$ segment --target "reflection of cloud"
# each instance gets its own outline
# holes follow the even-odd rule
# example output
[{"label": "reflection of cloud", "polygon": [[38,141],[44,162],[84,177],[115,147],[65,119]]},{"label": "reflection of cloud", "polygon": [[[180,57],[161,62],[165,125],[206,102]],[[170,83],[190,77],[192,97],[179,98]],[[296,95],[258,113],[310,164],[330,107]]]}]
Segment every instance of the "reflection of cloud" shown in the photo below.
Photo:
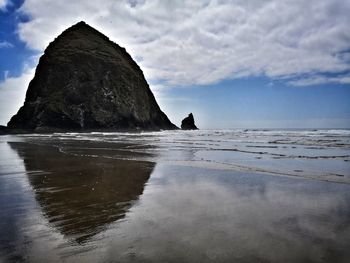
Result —
[{"label": "reflection of cloud", "polygon": [[23,238],[23,230],[27,218],[32,213],[31,209],[35,206],[33,196],[30,190],[31,189],[25,175],[26,173],[25,167],[23,161],[14,150],[13,151],[6,142],[2,141],[0,144],[1,159],[0,166],[0,191],[1,195],[0,204],[0,210],[1,214],[0,219],[0,262],[8,262],[23,261],[24,259],[22,253],[18,248]]},{"label": "reflection of cloud", "polygon": [[[119,226],[118,235],[127,235],[129,240],[114,239],[113,247],[125,252],[125,257],[129,254],[135,254],[136,259],[149,260],[156,259],[165,261],[173,257],[178,261],[194,261],[199,259],[203,262],[216,260],[221,262],[236,259],[240,262],[313,262],[322,257],[331,262],[333,258],[345,259],[350,256],[347,249],[350,227],[348,219],[350,208],[343,194],[348,190],[348,185],[340,186],[332,184],[260,175],[228,173],[201,170],[158,165],[152,177],[153,179],[146,190],[142,203],[130,212],[128,222]],[[124,257],[110,251],[110,257],[123,259]]]}]

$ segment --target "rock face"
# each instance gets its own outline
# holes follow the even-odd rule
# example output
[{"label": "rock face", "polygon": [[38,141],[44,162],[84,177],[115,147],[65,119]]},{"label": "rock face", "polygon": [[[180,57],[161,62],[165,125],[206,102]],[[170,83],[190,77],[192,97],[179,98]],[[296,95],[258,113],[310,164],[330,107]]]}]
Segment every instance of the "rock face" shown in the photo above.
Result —
[{"label": "rock face", "polygon": [[8,124],[9,128],[43,131],[54,129],[72,130],[77,129],[111,129],[116,130],[131,129],[148,129],[152,130],[165,129],[178,129],[160,109],[145,79],[142,71],[125,49],[111,41],[104,35],[82,21],[66,30],[49,45],[40,59],[35,75],[28,88],[24,105],[20,109],[17,114],[13,116]]},{"label": "rock face", "polygon": [[181,125],[181,129],[186,130],[196,130],[198,129],[195,124],[193,115],[191,112],[187,117],[183,119]]}]

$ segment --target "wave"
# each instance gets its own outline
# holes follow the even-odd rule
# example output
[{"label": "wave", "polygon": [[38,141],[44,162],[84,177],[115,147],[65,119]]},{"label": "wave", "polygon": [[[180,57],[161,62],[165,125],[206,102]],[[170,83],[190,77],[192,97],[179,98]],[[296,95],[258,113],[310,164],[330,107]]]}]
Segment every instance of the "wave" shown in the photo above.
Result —
[{"label": "wave", "polygon": [[250,130],[237,129],[231,130],[169,131],[132,133],[126,132],[96,132],[82,133],[74,132],[64,133],[19,135],[11,138],[19,138],[27,142],[51,145],[60,147],[61,152],[67,154],[84,154],[106,158],[127,159],[157,162],[189,162],[224,163],[233,167],[243,166],[256,171],[297,175],[308,174],[315,174],[329,178],[335,175],[343,181],[350,181],[350,130],[276,130],[256,129]]}]

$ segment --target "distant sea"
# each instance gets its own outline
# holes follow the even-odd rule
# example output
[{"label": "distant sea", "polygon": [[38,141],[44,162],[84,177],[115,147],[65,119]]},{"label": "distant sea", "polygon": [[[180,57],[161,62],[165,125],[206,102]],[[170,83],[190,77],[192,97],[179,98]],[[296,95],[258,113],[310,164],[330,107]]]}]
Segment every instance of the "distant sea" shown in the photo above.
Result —
[{"label": "distant sea", "polygon": [[350,262],[350,129],[299,129],[289,130],[267,129],[236,129],[229,130],[168,131],[132,133],[109,132],[34,134],[0,136],[0,262],[252,262]]}]

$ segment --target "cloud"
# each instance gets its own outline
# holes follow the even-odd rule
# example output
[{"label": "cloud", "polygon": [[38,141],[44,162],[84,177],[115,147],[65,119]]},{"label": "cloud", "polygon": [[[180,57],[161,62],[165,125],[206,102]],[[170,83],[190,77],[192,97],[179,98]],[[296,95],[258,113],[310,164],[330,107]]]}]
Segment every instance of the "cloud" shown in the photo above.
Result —
[{"label": "cloud", "polygon": [[0,103],[1,107],[0,116],[0,124],[5,126],[10,119],[18,110],[23,104],[26,92],[29,82],[34,76],[34,69],[26,68],[23,73],[20,77],[7,77],[8,72],[4,72],[5,77],[4,81],[0,83]]},{"label": "cloud", "polygon": [[[72,1],[68,0],[56,1],[26,0],[20,11],[33,18],[28,22],[20,24],[18,31],[20,37],[30,48],[42,51],[64,29],[79,21],[84,20],[107,35],[114,41],[127,48],[133,57],[137,58],[149,80],[163,80],[164,86],[181,86],[211,84],[224,79],[264,75],[273,79],[288,78],[300,75],[346,72],[350,70],[349,54],[350,46],[350,0],[344,0],[305,0],[229,1],[192,1],[188,0],[178,1],[144,0],[121,1],[107,0],[102,2],[94,1]],[[328,77],[323,77],[318,80],[328,81]]]},{"label": "cloud", "polygon": [[0,48],[12,48],[13,46],[14,45],[9,42],[5,41],[0,41]]},{"label": "cloud", "polygon": [[322,84],[333,83],[346,84],[350,84],[350,75],[344,75],[346,76],[341,75],[336,77],[329,77],[317,75],[318,76],[310,76],[312,77],[303,78],[295,80],[288,81],[288,84],[295,86],[309,86]]},{"label": "cloud", "polygon": [[8,0],[0,0],[0,10],[6,11],[6,6],[11,2]]}]

